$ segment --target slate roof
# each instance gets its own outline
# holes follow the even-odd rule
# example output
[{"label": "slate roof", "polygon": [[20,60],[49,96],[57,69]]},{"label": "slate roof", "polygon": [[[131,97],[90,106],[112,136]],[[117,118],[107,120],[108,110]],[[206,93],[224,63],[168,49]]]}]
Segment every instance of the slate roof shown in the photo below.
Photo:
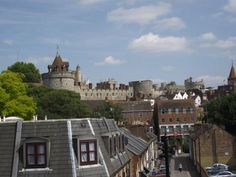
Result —
[{"label": "slate roof", "polygon": [[[112,176],[116,173],[130,161],[129,157],[127,152],[121,153],[117,153],[117,157],[111,158],[106,146],[106,142],[104,139],[104,135],[109,136],[113,134],[122,134],[121,130],[117,126],[114,120],[110,119],[105,119],[86,118],[82,119],[59,120],[37,121],[0,122],[0,171],[1,177],[9,177],[15,165],[19,167],[15,169],[16,174],[15,177],[81,177],[88,176],[93,177],[102,176]],[[40,138],[38,137],[48,139],[50,142],[50,154],[49,169],[43,170],[32,170],[28,171],[23,168],[22,156],[18,162],[14,156],[14,148],[18,153],[22,144],[30,138]],[[72,145],[72,137],[76,137],[80,138],[93,138],[97,139],[98,147],[98,154],[99,164],[88,167],[78,166],[74,151]],[[16,136],[20,140],[16,142]],[[17,128],[19,123],[21,129]]]},{"label": "slate roof", "polygon": [[138,110],[141,111],[152,111],[152,107],[150,102],[148,101],[131,101],[133,102],[128,102],[118,103],[118,105],[122,108],[122,112],[126,112]]},{"label": "slate roof", "polygon": [[14,145],[15,135],[15,123],[9,123],[1,124],[0,122],[0,176],[3,177],[10,177],[13,165],[12,166],[13,156]]},{"label": "slate roof", "polygon": [[145,152],[148,148],[149,144],[145,141],[144,140],[133,135],[129,130],[125,128],[121,128],[121,130],[125,135],[125,136],[128,140],[128,144],[126,146],[127,149],[136,155],[140,155]]}]

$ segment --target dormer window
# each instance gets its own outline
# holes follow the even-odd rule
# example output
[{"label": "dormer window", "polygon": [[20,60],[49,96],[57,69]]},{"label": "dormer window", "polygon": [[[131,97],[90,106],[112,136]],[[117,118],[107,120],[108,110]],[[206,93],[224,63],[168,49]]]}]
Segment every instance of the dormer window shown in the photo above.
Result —
[{"label": "dormer window", "polygon": [[47,162],[46,147],[46,143],[42,143],[44,142],[40,143],[26,143],[26,161],[26,168],[35,168],[46,167]]},{"label": "dormer window", "polygon": [[80,165],[85,165],[96,164],[97,162],[97,141],[95,140],[80,140]]}]

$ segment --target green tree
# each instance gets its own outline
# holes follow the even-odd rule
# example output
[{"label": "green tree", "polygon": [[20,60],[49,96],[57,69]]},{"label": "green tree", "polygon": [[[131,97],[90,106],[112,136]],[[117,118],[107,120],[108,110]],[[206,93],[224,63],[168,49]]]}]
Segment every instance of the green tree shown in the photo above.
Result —
[{"label": "green tree", "polygon": [[216,99],[211,101],[204,106],[204,109],[207,114],[205,115],[205,119],[207,122],[216,124],[221,125],[236,125],[236,94],[230,94],[230,95],[222,97]]},{"label": "green tree", "polygon": [[86,105],[81,103],[79,94],[71,91],[65,90],[57,90],[44,87],[31,87],[29,90],[29,95],[33,96],[35,100],[37,103],[37,114],[40,119],[43,119],[46,114],[49,120],[50,119],[61,119],[74,118],[78,118],[87,117],[91,115],[91,111]]},{"label": "green tree", "polygon": [[111,102],[104,102],[104,104],[102,106],[98,107],[96,111],[95,110],[96,114],[95,117],[99,116],[100,117],[105,117],[109,119],[113,119],[118,122],[122,120],[122,108],[118,105]]},{"label": "green tree", "polygon": [[39,78],[41,78],[39,70],[35,67],[35,65],[31,63],[17,62],[16,63],[8,67],[8,70],[12,70],[11,71],[24,74],[25,77],[24,77],[23,81],[26,82],[34,82],[39,83],[41,79]]},{"label": "green tree", "polygon": [[16,116],[26,119],[24,120],[28,120],[32,119],[33,115],[35,114],[36,106],[36,105],[32,97],[27,96],[27,89],[28,89],[27,85],[22,82],[23,78],[24,78],[23,74],[12,72],[8,70],[3,72],[0,75],[0,114],[6,116]]}]

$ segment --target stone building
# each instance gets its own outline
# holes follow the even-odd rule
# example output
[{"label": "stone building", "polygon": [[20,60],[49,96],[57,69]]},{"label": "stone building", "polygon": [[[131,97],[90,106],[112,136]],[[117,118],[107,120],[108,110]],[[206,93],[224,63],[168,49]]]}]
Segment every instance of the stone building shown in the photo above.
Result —
[{"label": "stone building", "polygon": [[162,91],[158,90],[157,86],[150,80],[141,80],[139,81],[133,81],[129,82],[129,86],[133,88],[133,99],[136,100],[153,99],[154,99],[161,95],[162,93]]},{"label": "stone building", "polygon": [[127,100],[133,97],[133,88],[124,84],[120,84],[118,88],[117,84],[115,80],[111,79],[107,81],[96,84],[98,85],[94,88],[93,89],[92,83],[86,83],[88,82],[83,79],[83,76],[81,72],[80,66],[77,66],[75,71],[73,71],[69,70],[69,64],[68,62],[64,62],[59,54],[57,54],[52,64],[53,65],[48,65],[48,73],[43,73],[42,76],[43,84],[48,87],[55,89],[63,89],[73,91],[79,93],[80,93],[81,99],[82,100]]},{"label": "stone building", "polygon": [[185,89],[188,90],[196,89],[200,90],[205,88],[203,81],[204,80],[198,81],[192,81],[192,77],[190,77],[184,81]]}]

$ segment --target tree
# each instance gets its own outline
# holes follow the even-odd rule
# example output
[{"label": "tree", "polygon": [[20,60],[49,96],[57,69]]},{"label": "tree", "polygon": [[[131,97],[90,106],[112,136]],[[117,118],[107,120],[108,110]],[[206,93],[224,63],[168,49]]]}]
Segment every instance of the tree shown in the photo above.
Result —
[{"label": "tree", "polygon": [[39,118],[39,119],[43,119],[47,114],[48,119],[61,119],[74,118],[78,118],[87,117],[91,115],[91,110],[85,105],[81,103],[79,94],[71,91],[65,90],[57,90],[44,87],[31,87],[29,90],[29,95],[31,95],[37,103],[37,114]]},{"label": "tree", "polygon": [[207,122],[216,124],[221,125],[236,125],[236,94],[230,94],[230,95],[218,98],[207,103],[204,107],[205,112],[207,112],[207,115],[205,115],[205,118]]},{"label": "tree", "polygon": [[27,96],[27,89],[28,89],[27,85],[22,82],[23,78],[24,78],[23,74],[12,72],[8,70],[3,72],[0,75],[0,114],[3,116],[16,116],[26,119],[24,120],[28,120],[32,119],[33,115],[35,114],[36,106],[36,105],[32,97]]},{"label": "tree", "polygon": [[31,63],[17,62],[16,63],[8,67],[8,70],[15,72],[24,74],[25,77],[24,77],[23,81],[26,82],[35,82],[39,83],[41,80],[40,72],[39,71],[35,66],[35,65]]},{"label": "tree", "polygon": [[95,111],[97,115],[93,115],[96,116],[105,117],[109,119],[113,119],[118,122],[122,120],[122,109],[119,105],[115,104],[114,104],[111,102],[105,102],[102,106],[98,107],[96,111]]}]

